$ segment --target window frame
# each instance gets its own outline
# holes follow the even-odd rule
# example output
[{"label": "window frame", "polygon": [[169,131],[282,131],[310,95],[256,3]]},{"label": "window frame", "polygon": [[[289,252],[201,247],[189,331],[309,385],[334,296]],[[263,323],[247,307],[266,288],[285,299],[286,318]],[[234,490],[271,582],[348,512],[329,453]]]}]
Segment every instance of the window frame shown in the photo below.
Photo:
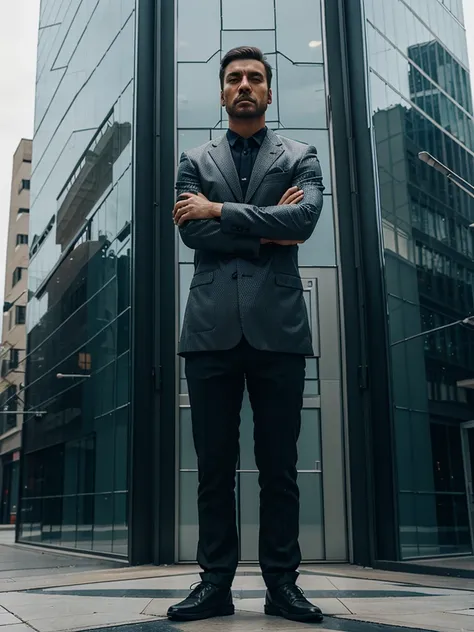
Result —
[{"label": "window frame", "polygon": [[[15,307],[15,324],[18,325],[25,325],[26,323],[26,305],[18,305],[16,306]],[[23,319],[19,319],[18,316],[19,314],[23,314]]]},{"label": "window frame", "polygon": [[16,246],[27,245],[28,245],[28,235],[23,233],[17,233],[16,236]]},{"label": "window frame", "polygon": [[16,286],[17,284],[22,278],[24,268],[20,266],[19,266],[13,271],[12,276],[12,288]]}]

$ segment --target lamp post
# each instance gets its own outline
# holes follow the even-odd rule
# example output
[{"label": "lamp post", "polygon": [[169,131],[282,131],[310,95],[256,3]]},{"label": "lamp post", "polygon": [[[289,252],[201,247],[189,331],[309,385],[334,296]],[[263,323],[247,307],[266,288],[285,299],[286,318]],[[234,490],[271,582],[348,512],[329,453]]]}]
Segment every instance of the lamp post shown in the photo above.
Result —
[{"label": "lamp post", "polygon": [[457,325],[466,325],[474,327],[474,316],[470,316],[463,319],[446,324],[442,326],[420,332],[416,334],[400,340],[394,342],[390,344],[390,347],[393,347],[411,340],[443,330]]},{"label": "lamp post", "polygon": [[28,290],[25,290],[19,294],[14,300],[10,302],[8,301],[4,301],[3,306],[3,313],[4,313],[8,312],[11,308],[27,291]]},{"label": "lamp post", "polygon": [[[443,175],[474,199],[474,186],[465,180],[460,176],[454,172],[429,153],[427,151],[423,151],[418,154],[418,158]],[[474,228],[474,224],[470,224],[470,228]]]}]

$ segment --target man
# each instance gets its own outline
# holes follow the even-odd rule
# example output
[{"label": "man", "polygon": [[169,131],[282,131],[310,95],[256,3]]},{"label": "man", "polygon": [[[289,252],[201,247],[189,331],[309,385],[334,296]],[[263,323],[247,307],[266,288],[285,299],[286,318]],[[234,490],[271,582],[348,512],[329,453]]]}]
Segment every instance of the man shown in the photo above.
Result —
[{"label": "man", "polygon": [[182,154],[177,177],[178,201],[172,213],[184,243],[195,251],[195,273],[191,283],[178,353],[184,356],[199,474],[198,506],[199,516],[199,540],[197,560],[202,568],[201,581],[188,598],[168,610],[171,619],[190,620],[234,614],[231,586],[238,563],[235,493],[235,472],[238,459],[240,411],[246,383],[254,415],[255,452],[261,490],[260,511],[259,560],[267,589],[264,613],[298,621],[322,621],[321,609],[309,603],[295,583],[301,556],[298,543],[299,521],[299,493],[297,483],[297,442],[300,430],[305,373],[305,356],[313,353],[298,261],[298,244],[310,238],[321,211],[323,185],[316,149],[278,136],[265,127],[265,113],[272,100],[272,69],[259,49],[244,47],[227,52],[221,63],[221,102],[229,117],[229,129],[225,137]]}]

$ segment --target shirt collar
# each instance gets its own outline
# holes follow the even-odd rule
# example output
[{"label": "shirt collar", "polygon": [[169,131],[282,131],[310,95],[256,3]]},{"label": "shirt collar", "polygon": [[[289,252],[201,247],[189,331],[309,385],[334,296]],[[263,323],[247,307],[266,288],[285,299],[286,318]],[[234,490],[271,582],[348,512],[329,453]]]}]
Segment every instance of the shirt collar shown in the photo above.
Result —
[{"label": "shirt collar", "polygon": [[[262,128],[251,137],[258,145],[260,147],[264,140],[267,133],[267,128],[266,126]],[[227,138],[229,143],[231,147],[234,147],[238,140],[242,138],[241,136],[229,128],[227,131]]]}]

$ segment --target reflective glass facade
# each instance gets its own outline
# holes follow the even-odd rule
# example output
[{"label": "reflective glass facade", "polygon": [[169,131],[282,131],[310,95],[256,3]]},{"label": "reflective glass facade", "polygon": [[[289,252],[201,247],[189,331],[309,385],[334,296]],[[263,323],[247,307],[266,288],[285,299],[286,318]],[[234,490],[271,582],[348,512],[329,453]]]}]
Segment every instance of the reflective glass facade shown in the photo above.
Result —
[{"label": "reflective glass facade", "polygon": [[43,412],[25,416],[21,514],[18,535],[21,542],[45,544],[118,555],[127,555],[128,453],[130,386],[130,283],[132,192],[132,164],[135,54],[135,0],[74,0],[70,2],[42,0],[39,33],[35,125],[31,189],[29,302],[27,312],[26,403],[29,410]]},{"label": "reflective glass facade", "polygon": [[[472,419],[473,391],[459,385],[474,378],[474,331],[466,326],[444,327],[473,313],[474,238],[474,200],[417,157],[426,150],[468,182],[474,183],[474,139],[473,108],[461,0],[173,0],[71,0],[42,0],[38,60],[36,116],[31,187],[29,300],[27,313],[26,402],[18,536],[20,541],[128,557],[131,563],[194,561],[197,537],[197,469],[186,380],[176,349],[193,269],[193,253],[178,239],[172,220],[175,168],[183,151],[225,135],[228,122],[219,100],[219,65],[223,54],[236,45],[256,45],[265,52],[274,69],[273,102],[268,111],[268,126],[284,136],[317,146],[325,183],[324,207],[313,237],[300,248],[300,268],[316,354],[308,360],[298,468],[301,493],[301,543],[304,560],[354,561],[359,564],[472,551],[472,540],[466,479],[474,462],[474,430],[462,425]],[[242,562],[257,560],[258,476],[253,454],[252,415],[247,396],[242,410],[241,451],[236,482]]]},{"label": "reflective glass facade", "polygon": [[[442,327],[473,314],[474,234],[468,227],[474,220],[474,199],[417,157],[420,151],[427,151],[468,182],[474,183],[474,132],[473,109],[461,0],[365,0],[366,31],[369,67],[369,94],[375,163],[377,171],[379,209],[385,259],[385,282],[389,321],[394,441],[400,558],[471,552],[472,546],[461,442],[461,424],[471,419],[474,401],[472,390],[459,386],[458,382],[472,378],[474,370],[474,329],[468,326]],[[410,337],[436,328],[436,332],[405,341]]]}]

